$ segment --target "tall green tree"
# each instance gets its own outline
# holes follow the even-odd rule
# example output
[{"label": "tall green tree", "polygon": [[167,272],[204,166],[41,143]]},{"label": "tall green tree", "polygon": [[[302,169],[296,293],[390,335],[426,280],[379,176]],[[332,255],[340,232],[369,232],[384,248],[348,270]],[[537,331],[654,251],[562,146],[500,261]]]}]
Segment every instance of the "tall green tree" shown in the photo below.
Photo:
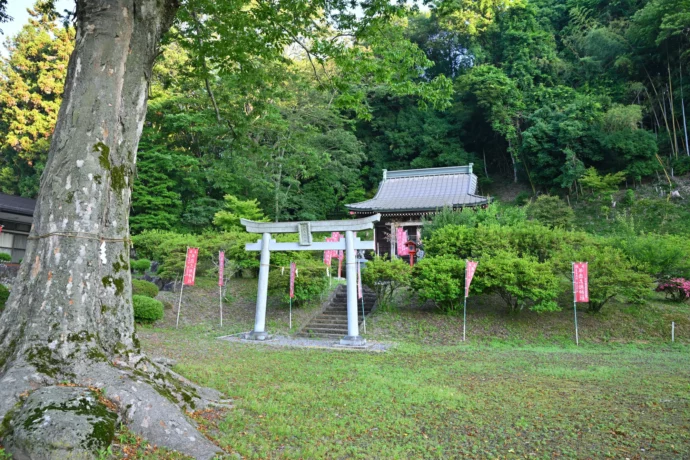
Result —
[{"label": "tall green tree", "polygon": [[29,9],[30,16],[29,21],[17,34],[6,41],[9,56],[0,60],[0,192],[35,197],[38,192],[40,175],[45,167],[52,133],[58,116],[67,69],[67,62],[73,49],[74,29],[62,27],[55,23],[55,16],[40,10],[43,2],[39,1],[34,8]]}]

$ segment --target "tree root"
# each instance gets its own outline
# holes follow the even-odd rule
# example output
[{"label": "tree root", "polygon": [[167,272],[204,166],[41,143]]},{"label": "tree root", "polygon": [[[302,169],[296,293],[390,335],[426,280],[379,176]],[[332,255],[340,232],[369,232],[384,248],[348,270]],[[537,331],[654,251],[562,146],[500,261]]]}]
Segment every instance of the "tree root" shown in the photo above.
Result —
[{"label": "tree root", "polygon": [[[100,389],[104,397],[115,404],[122,419],[132,431],[146,439],[153,445],[175,450],[198,459],[209,459],[222,452],[196,428],[195,422],[186,416],[185,411],[201,410],[211,406],[231,407],[230,401],[223,400],[220,393],[214,390],[197,386],[181,376],[141,355],[130,354],[110,362],[103,360],[76,360],[70,370],[69,384]],[[18,358],[6,371],[0,380],[0,421],[4,419],[5,428],[9,427],[11,415],[28,393],[38,388],[58,383],[57,379],[38,373],[32,365]]]}]

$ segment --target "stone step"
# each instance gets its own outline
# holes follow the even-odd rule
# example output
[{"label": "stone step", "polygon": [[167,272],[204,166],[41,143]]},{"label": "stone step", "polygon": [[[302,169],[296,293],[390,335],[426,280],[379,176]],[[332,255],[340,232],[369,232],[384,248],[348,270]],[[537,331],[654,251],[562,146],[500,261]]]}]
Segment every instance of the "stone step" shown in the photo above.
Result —
[{"label": "stone step", "polygon": [[[348,307],[346,302],[341,302],[343,303],[333,303],[329,304],[330,309],[331,308],[336,307],[340,308],[344,308]],[[368,302],[366,299],[364,303],[365,307],[372,307],[374,304],[373,300]],[[360,308],[362,303],[361,301],[362,300],[357,300],[357,304]]]},{"label": "stone step", "polygon": [[[333,298],[333,300],[343,300],[347,298],[347,293],[337,293]],[[368,298],[372,299],[376,297],[376,295],[372,293],[370,293],[364,292],[363,294],[364,298]]]},{"label": "stone step", "polygon": [[334,334],[342,336],[347,336],[347,328],[305,328],[303,331],[304,333],[321,334],[325,333],[328,334]]},{"label": "stone step", "polygon": [[318,317],[311,320],[308,324],[312,325],[319,324],[347,324],[347,317],[333,316],[335,317]]},{"label": "stone step", "polygon": [[[330,339],[339,339],[347,335],[348,324],[347,311],[347,294],[345,286],[339,286],[335,295],[323,311],[311,319],[310,322],[295,336],[302,337],[314,337]],[[367,288],[365,288],[363,297],[365,306],[364,311],[365,316],[370,314],[375,304],[376,298],[375,294]],[[362,314],[362,299],[357,300],[358,325],[361,327],[363,323]]]},{"label": "stone step", "polygon": [[303,329],[306,331],[312,329],[321,329],[325,328],[340,329],[346,330],[347,328],[347,324],[345,323],[338,323],[334,324],[330,323],[320,323],[316,324],[312,323],[310,323]]},{"label": "stone step", "polygon": [[[331,317],[327,318],[319,318],[311,320],[306,327],[312,326],[319,327],[326,325],[343,326],[347,326],[348,322],[347,317]],[[358,323],[363,321],[361,317],[358,317]]]}]

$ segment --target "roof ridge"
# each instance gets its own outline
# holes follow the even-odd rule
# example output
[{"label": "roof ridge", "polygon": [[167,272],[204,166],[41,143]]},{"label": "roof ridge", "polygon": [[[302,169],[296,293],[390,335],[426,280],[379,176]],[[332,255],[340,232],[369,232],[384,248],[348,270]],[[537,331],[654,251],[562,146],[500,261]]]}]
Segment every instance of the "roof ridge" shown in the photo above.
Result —
[{"label": "roof ridge", "polygon": [[430,177],[444,175],[473,174],[472,167],[473,169],[473,163],[469,163],[468,165],[462,166],[439,167],[402,170],[393,171],[383,170],[383,180],[385,181],[391,179],[405,178],[422,177]]}]

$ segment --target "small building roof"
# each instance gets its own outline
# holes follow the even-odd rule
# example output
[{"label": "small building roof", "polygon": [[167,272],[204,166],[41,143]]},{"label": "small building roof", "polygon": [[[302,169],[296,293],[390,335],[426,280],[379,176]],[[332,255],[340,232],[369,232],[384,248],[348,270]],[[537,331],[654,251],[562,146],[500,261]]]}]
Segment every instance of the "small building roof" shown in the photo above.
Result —
[{"label": "small building roof", "polygon": [[36,200],[34,199],[0,193],[0,211],[12,214],[18,214],[28,216],[33,216],[34,211],[36,204]]},{"label": "small building roof", "polygon": [[347,208],[355,212],[416,212],[433,211],[448,207],[471,207],[483,205],[490,201],[487,197],[476,195],[477,181],[477,176],[472,173],[472,164],[464,166],[393,171],[383,171],[383,179],[374,198],[360,203],[346,204]]}]

